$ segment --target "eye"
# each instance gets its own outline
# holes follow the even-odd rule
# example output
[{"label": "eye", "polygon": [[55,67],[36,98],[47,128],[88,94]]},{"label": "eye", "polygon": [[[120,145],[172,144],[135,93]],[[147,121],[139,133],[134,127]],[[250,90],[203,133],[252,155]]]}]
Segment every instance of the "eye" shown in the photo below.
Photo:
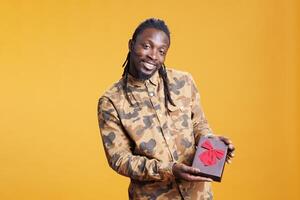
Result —
[{"label": "eye", "polygon": [[145,49],[149,49],[150,48],[150,44],[145,43],[144,45],[143,43],[143,48]]},{"label": "eye", "polygon": [[159,51],[161,55],[165,55],[166,53],[167,52],[163,49],[159,50]]}]

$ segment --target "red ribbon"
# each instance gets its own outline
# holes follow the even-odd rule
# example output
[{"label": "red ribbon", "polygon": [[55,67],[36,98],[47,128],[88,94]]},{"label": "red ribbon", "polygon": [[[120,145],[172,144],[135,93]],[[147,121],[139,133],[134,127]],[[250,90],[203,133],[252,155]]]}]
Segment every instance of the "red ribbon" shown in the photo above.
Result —
[{"label": "red ribbon", "polygon": [[219,149],[214,149],[212,145],[209,140],[204,141],[201,146],[202,147],[208,150],[205,151],[203,152],[199,155],[199,158],[205,166],[210,166],[216,164],[218,158],[220,160],[224,155],[224,151]]}]

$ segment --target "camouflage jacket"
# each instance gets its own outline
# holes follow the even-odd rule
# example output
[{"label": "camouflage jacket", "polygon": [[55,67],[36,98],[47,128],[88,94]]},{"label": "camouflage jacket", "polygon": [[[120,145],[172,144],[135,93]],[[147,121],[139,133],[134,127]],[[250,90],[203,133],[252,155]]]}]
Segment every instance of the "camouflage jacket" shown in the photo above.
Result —
[{"label": "camouflage jacket", "polygon": [[127,85],[129,89],[128,96],[132,104],[125,98],[125,94],[123,88],[124,80],[122,79],[116,83],[99,99],[98,110],[98,115],[100,130],[105,151],[110,167],[120,174],[129,177],[131,180],[129,190],[129,199],[212,199],[211,187],[209,182],[189,182],[182,180],[175,179],[172,173],[172,165],[176,162],[191,165],[195,152],[195,146],[201,135],[211,132],[204,114],[200,105],[200,97],[194,82],[190,74],[172,69],[167,69],[168,76],[170,87],[170,93],[175,105],[168,104],[168,113],[165,106],[163,80],[157,71],[150,79],[143,81],[139,81],[129,75]]}]

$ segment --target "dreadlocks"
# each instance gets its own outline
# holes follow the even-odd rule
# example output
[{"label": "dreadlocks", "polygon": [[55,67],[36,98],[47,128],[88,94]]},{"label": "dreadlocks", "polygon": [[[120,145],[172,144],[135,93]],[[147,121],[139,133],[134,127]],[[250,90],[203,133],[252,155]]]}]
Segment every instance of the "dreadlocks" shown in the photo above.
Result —
[{"label": "dreadlocks", "polygon": [[[132,37],[132,41],[135,42],[138,35],[142,33],[145,29],[150,28],[154,28],[163,31],[168,37],[170,43],[170,32],[167,26],[163,20],[158,19],[150,18],[141,23],[136,29]],[[175,105],[171,97],[169,87],[169,81],[167,75],[166,67],[164,64],[158,69],[160,77],[162,77],[164,86],[165,105],[168,111],[168,100],[174,107]],[[124,83],[123,88],[125,92],[125,96],[128,101],[129,101],[131,105],[133,105],[128,95],[129,89],[127,85],[128,81],[128,76],[130,64],[130,52],[128,52],[126,59],[122,66],[124,67],[124,70],[122,76],[124,79]]]}]

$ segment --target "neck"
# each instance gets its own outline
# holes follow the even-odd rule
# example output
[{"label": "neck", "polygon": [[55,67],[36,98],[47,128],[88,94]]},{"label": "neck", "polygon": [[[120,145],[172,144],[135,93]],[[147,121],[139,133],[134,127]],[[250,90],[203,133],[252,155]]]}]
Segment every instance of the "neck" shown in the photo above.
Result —
[{"label": "neck", "polygon": [[139,79],[138,73],[136,69],[135,68],[132,63],[129,63],[129,67],[128,65],[129,68],[128,73],[132,76],[137,79]]}]

